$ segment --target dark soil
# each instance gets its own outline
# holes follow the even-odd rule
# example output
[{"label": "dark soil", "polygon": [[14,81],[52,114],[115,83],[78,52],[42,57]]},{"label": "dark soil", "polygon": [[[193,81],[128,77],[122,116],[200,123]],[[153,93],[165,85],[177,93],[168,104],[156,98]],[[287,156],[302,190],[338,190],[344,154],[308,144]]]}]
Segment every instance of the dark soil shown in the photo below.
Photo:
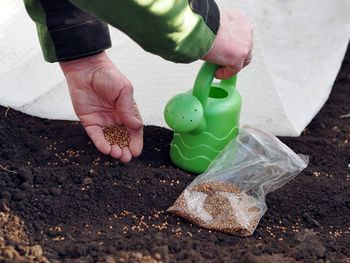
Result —
[{"label": "dark soil", "polygon": [[[350,53],[349,51],[328,102],[299,138],[281,138],[293,150],[310,156],[310,166],[287,185],[267,196],[268,209],[253,236],[245,238],[204,230],[165,212],[195,176],[178,169],[172,165],[168,155],[172,134],[169,130],[152,126],[145,127],[145,147],[142,155],[127,165],[123,165],[98,153],[78,122],[56,121],[45,120],[28,116],[10,109],[0,108],[0,208],[7,209],[24,221],[30,245],[41,245],[46,258],[51,261],[78,262],[269,262],[350,262],[350,117],[341,116],[350,113]],[[18,240],[4,240],[9,246],[18,247]]]}]

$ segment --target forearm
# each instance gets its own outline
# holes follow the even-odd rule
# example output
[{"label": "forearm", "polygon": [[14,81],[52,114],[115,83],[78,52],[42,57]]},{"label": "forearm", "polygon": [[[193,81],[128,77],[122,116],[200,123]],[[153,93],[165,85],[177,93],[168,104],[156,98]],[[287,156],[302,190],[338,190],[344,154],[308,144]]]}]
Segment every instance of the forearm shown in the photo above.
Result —
[{"label": "forearm", "polygon": [[23,0],[28,13],[36,25],[39,39],[45,60],[50,62],[65,61],[83,57],[101,52],[111,46],[107,25],[81,10],[77,8],[69,2],[65,0],[54,1],[52,0]]},{"label": "forearm", "polygon": [[219,26],[220,16],[218,8],[213,0],[206,1],[200,0],[175,0],[171,1],[159,0],[150,1],[134,0],[69,0],[78,7],[90,13],[124,32],[140,45],[145,50],[161,56],[166,59],[176,62],[191,62],[204,56],[210,49],[216,36]]}]

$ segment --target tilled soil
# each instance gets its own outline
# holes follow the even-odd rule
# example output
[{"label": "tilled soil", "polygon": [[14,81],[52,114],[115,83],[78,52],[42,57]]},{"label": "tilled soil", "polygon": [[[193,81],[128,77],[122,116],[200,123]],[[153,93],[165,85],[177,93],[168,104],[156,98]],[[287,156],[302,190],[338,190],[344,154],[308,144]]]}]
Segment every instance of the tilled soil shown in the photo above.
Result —
[{"label": "tilled soil", "polygon": [[38,255],[42,260],[56,262],[293,262],[350,262],[350,116],[346,115],[350,113],[350,53],[348,52],[330,98],[319,114],[298,138],[281,138],[284,142],[297,152],[310,155],[310,166],[286,186],[266,196],[268,209],[252,237],[243,238],[203,229],[165,212],[195,176],[182,171],[172,165],[168,155],[172,132],[166,129],[152,126],[145,127],[143,155],[125,166],[116,161],[97,152],[78,122],[52,121],[31,117],[10,109],[0,107],[0,218],[18,217],[16,222],[25,229],[22,240],[11,238],[11,229],[4,220],[0,222],[0,262],[18,262],[8,253],[9,247],[21,256],[29,256],[23,246],[39,251],[29,259],[35,263]]}]

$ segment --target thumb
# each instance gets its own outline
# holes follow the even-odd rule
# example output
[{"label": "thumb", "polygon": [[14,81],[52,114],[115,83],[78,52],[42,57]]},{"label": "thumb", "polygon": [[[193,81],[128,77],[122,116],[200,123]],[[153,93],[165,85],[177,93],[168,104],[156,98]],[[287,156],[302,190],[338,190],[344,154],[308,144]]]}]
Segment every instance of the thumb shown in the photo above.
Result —
[{"label": "thumb", "polygon": [[143,126],[143,124],[139,111],[138,111],[136,103],[134,103],[134,105],[131,110],[122,114],[121,115],[120,117],[123,124],[124,124],[130,129],[134,130],[138,130],[142,128]]},{"label": "thumb", "polygon": [[137,130],[141,129],[143,126],[143,122],[136,103],[133,98],[132,89],[123,89],[115,104],[116,110],[118,113],[120,120],[124,125],[130,129]]}]

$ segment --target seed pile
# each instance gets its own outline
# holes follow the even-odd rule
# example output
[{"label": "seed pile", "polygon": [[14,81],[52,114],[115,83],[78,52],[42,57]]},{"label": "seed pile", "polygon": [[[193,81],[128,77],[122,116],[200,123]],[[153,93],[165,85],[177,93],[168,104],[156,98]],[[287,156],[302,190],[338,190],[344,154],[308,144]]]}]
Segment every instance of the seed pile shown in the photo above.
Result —
[{"label": "seed pile", "polygon": [[168,211],[184,218],[198,226],[213,230],[244,236],[249,236],[253,233],[263,213],[256,199],[242,191],[235,185],[225,182],[205,182],[196,185],[185,190],[175,202],[173,206],[168,209]]},{"label": "seed pile", "polygon": [[107,141],[112,145],[116,144],[120,146],[121,147],[127,147],[129,144],[129,135],[126,127],[124,126],[111,126],[107,127],[103,127],[103,129],[104,135]]}]

